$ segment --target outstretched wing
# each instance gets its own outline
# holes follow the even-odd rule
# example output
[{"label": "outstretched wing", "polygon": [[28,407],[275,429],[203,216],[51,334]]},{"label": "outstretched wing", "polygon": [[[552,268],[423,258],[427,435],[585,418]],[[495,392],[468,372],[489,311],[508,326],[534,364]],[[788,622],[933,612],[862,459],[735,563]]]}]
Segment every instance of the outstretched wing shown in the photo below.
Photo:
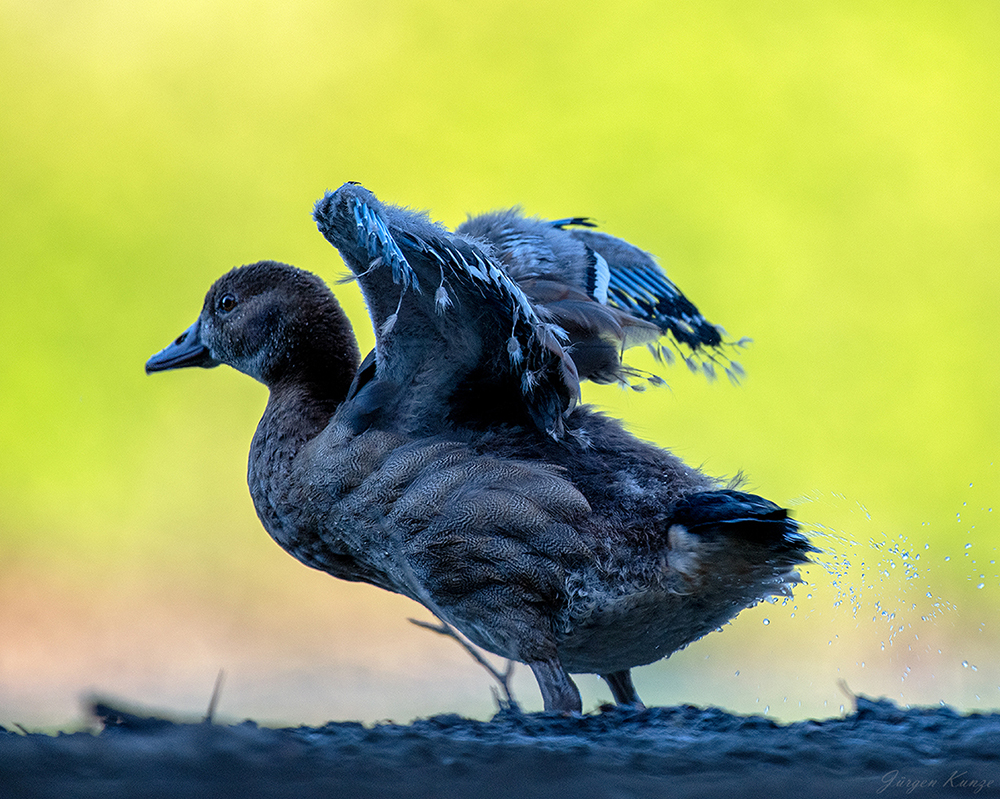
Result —
[{"label": "outstretched wing", "polygon": [[[651,255],[621,239],[589,229],[596,226],[584,216],[550,221],[526,218],[517,209],[469,218],[456,232],[483,240],[533,302],[569,333],[571,353],[581,378],[602,382],[624,382],[636,372],[621,362],[622,350],[645,342],[657,358],[673,361],[672,347],[678,350],[692,369],[714,376],[714,365],[725,345],[720,328],[708,322],[693,303],[672,282]],[[725,358],[724,370],[734,381],[743,374],[740,365]]]},{"label": "outstretched wing", "polygon": [[496,261],[475,244],[428,221],[423,214],[383,204],[358,184],[348,184],[318,200],[313,215],[322,234],[337,248],[361,286],[376,333],[374,378],[382,395],[393,393],[395,423],[411,430],[430,431],[446,421],[474,424],[477,419],[522,422],[525,417],[556,438],[564,433],[563,421],[578,400],[579,380],[575,367],[563,348],[564,331],[538,314],[526,294]]}]

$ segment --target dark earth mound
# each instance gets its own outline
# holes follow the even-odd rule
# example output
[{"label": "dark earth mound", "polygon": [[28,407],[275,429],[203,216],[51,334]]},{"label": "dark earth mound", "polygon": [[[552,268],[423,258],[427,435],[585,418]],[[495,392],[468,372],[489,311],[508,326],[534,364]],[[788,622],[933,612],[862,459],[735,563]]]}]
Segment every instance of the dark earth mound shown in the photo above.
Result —
[{"label": "dark earth mound", "polygon": [[686,706],[638,711],[610,708],[585,716],[503,711],[487,723],[446,714],[405,725],[332,722],[320,728],[267,729],[248,721],[235,726],[172,722],[96,705],[94,711],[104,728],[98,735],[83,732],[53,736],[0,731],[0,797],[241,797],[546,797],[709,797],[1000,796],[1000,715],[961,715],[948,707],[903,709],[887,701],[856,698],[856,711],[843,718],[782,724],[757,716],[734,716],[723,711]]}]

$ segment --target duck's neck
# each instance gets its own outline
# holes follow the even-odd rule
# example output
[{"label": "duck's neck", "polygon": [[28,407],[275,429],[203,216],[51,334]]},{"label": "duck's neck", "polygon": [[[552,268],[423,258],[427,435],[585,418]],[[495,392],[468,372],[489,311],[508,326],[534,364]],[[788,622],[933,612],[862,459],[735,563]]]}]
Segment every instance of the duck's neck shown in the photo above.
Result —
[{"label": "duck's neck", "polygon": [[250,448],[248,468],[248,484],[259,518],[270,534],[280,540],[282,536],[282,528],[298,522],[301,510],[293,507],[289,497],[295,486],[292,470],[294,458],[304,446],[327,426],[335,411],[346,395],[347,389],[341,386],[332,391],[329,386],[306,381],[283,381],[271,387],[267,405],[255,432]]},{"label": "duck's neck", "polygon": [[290,474],[292,462],[302,447],[326,427],[337,408],[347,396],[359,364],[359,352],[350,324],[331,295],[326,302],[313,307],[307,316],[313,321],[307,330],[293,330],[280,357],[271,358],[262,378],[269,388],[269,400],[252,440],[248,469],[248,484],[259,516],[266,529],[275,537],[287,510],[289,492],[295,489]]}]

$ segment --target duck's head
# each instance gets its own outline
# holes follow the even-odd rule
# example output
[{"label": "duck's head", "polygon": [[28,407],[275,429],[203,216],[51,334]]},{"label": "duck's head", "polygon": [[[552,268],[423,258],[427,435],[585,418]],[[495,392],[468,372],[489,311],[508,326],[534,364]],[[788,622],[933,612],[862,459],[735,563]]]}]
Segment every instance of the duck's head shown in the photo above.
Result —
[{"label": "duck's head", "polygon": [[332,293],[322,280],[308,272],[277,262],[264,261],[233,269],[218,279],[208,291],[199,318],[172,343],[149,359],[144,367],[147,373],[194,366],[206,368],[227,364],[272,388],[284,382],[306,383],[344,397],[357,369],[359,353],[351,326]]}]

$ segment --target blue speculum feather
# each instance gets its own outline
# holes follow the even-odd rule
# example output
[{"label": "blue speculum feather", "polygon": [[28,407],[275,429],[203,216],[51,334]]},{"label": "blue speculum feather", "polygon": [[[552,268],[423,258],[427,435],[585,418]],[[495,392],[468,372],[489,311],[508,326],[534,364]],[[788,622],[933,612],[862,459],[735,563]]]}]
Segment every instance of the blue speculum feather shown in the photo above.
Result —
[{"label": "blue speculum feather", "polygon": [[416,292],[420,291],[418,279],[384,223],[364,202],[355,200],[353,209],[354,217],[358,228],[359,242],[365,246],[371,259],[381,258],[391,266],[394,281],[406,288],[413,288]]}]

